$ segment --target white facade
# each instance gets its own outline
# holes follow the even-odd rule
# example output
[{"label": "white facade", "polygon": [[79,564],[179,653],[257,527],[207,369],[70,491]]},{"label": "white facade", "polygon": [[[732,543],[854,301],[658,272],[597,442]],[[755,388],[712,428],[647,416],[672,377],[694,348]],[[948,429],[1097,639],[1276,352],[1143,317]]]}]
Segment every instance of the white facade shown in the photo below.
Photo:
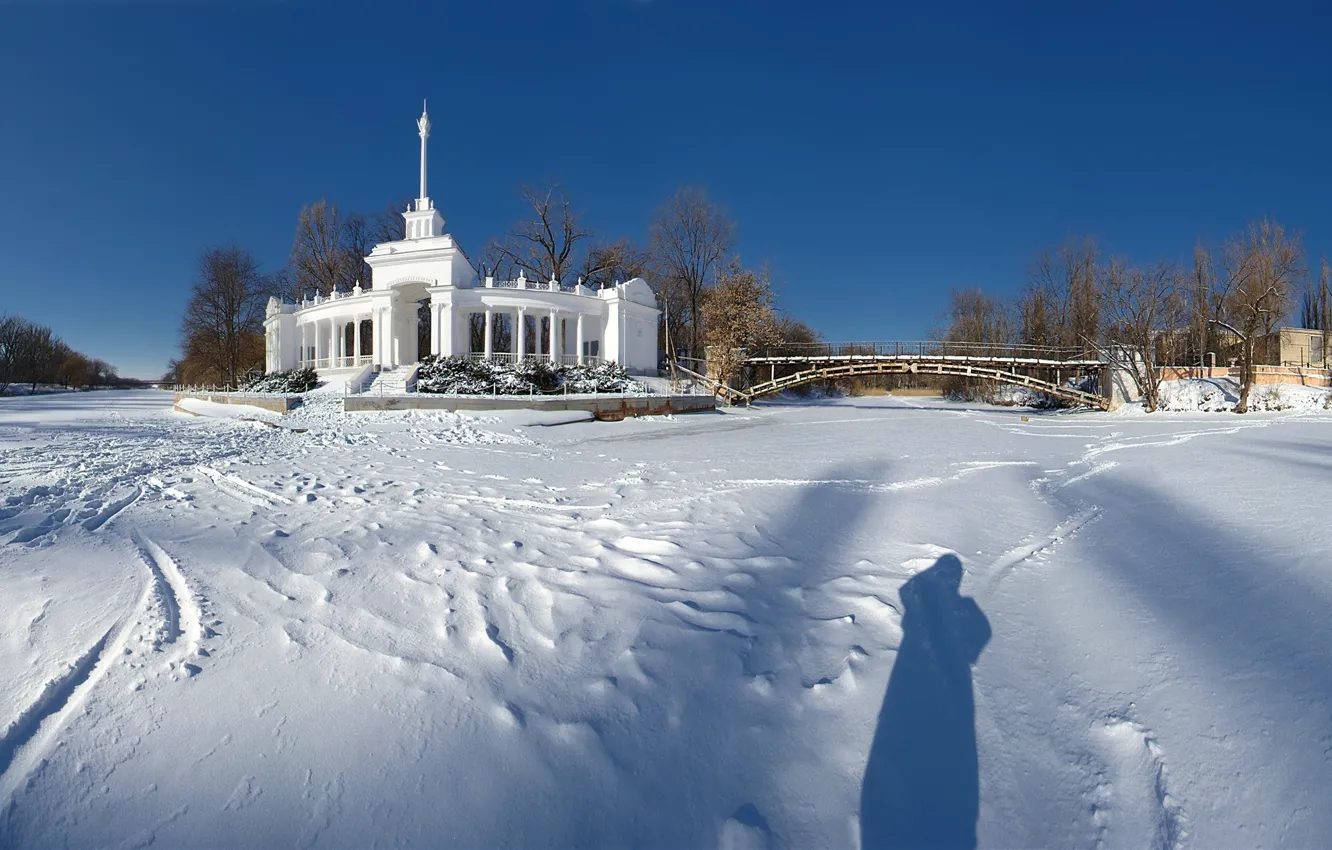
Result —
[{"label": "white facade", "polygon": [[656,373],[659,308],[648,284],[641,277],[604,289],[521,278],[511,281],[481,280],[460,247],[444,229],[444,219],[426,193],[426,142],[431,127],[425,112],[417,122],[421,143],[420,196],[405,214],[404,240],[378,244],[365,260],[373,272],[369,289],[358,284],[353,290],[291,304],[271,298],[265,322],[268,373],[310,366],[324,372],[370,365],[382,369],[411,364],[425,354],[510,359],[537,358],[566,364],[610,360],[637,374]]}]

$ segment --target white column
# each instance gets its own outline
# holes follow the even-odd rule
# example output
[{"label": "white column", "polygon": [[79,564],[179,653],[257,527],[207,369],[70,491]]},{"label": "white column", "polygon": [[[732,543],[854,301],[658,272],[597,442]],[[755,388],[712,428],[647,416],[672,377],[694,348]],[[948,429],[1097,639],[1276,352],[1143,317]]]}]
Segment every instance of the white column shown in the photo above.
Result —
[{"label": "white column", "polygon": [[372,361],[377,365],[384,365],[382,356],[383,346],[382,317],[382,310],[377,308],[372,311]]},{"label": "white column", "polygon": [[517,336],[516,345],[517,359],[522,360],[526,354],[525,331],[526,310],[520,307],[517,312],[517,323],[516,332]]},{"label": "white column", "polygon": [[354,366],[358,363],[361,350],[361,318],[359,315],[354,318],[354,339],[353,341],[354,353],[352,362]]},{"label": "white column", "polygon": [[548,343],[548,354],[553,365],[558,363],[557,356],[558,351],[556,338],[557,332],[557,316],[556,311],[552,308],[549,319],[550,325]]},{"label": "white column", "polygon": [[485,319],[484,338],[484,355],[486,359],[491,359],[493,351],[493,313],[488,307],[484,314]]},{"label": "white column", "polygon": [[300,350],[298,360],[298,368],[302,368],[307,365],[308,347],[308,325],[304,323],[299,324],[300,338]]},{"label": "white column", "polygon": [[584,362],[584,315],[580,312],[576,318],[576,349],[577,363],[582,366]]},{"label": "white column", "polygon": [[432,355],[439,356],[441,352],[441,331],[442,309],[441,305],[433,303],[430,306],[431,328],[430,342]]},{"label": "white column", "polygon": [[328,357],[329,367],[331,368],[335,365],[334,358],[335,338],[334,340],[335,328],[335,320],[331,318],[327,321],[328,327]]},{"label": "white column", "polygon": [[441,305],[440,312],[441,319],[440,324],[440,350],[441,356],[450,357],[454,355],[454,315],[451,302]]}]

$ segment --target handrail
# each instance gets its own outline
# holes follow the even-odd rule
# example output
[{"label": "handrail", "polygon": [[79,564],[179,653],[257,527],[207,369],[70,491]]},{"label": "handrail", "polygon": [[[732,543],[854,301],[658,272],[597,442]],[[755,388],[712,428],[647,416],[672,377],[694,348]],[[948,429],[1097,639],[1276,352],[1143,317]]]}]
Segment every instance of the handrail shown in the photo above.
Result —
[{"label": "handrail", "polygon": [[742,402],[747,403],[752,400],[754,394],[738,390],[707,376],[694,371],[686,367],[679,365],[678,360],[669,365],[676,370],[692,377],[699,381],[712,390],[714,395],[721,395],[728,403],[735,404]]},{"label": "handrail", "polygon": [[937,340],[917,341],[875,341],[784,343],[760,350],[746,353],[743,359],[748,361],[767,362],[818,357],[829,358],[875,358],[916,359],[948,357],[994,360],[1042,361],[1051,363],[1086,364],[1102,362],[1099,357],[1088,357],[1086,349],[1075,347],[1061,347],[1018,344]]},{"label": "handrail", "polygon": [[[920,373],[959,377],[982,378],[1027,387],[1061,399],[1105,410],[1109,409],[1109,401],[1100,395],[1005,370],[958,362],[909,362],[887,359],[824,365],[760,383],[750,387],[745,395],[747,401],[818,380],[874,374],[895,374]],[[690,371],[677,366],[682,371]]]}]

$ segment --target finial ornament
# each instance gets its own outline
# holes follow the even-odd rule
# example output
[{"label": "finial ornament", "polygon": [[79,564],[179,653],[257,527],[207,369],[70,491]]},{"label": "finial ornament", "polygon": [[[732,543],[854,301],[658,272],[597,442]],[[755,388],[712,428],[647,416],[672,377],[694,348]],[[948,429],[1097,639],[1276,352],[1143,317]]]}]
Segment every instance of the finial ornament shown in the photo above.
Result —
[{"label": "finial ornament", "polygon": [[428,208],[427,181],[427,141],[431,127],[426,108],[426,103],[423,98],[423,112],[417,123],[421,142],[420,163],[420,183],[418,199],[416,205],[417,212]]},{"label": "finial ornament", "polygon": [[428,138],[431,130],[431,124],[428,118],[428,114],[425,101],[423,99],[423,111],[422,116],[418,119],[417,124],[420,136],[423,140]]}]

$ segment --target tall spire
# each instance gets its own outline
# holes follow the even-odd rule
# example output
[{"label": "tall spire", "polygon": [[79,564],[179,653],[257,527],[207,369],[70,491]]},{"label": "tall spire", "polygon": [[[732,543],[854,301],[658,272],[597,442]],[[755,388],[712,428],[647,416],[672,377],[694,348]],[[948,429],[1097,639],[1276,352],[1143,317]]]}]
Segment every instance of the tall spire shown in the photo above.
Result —
[{"label": "tall spire", "polygon": [[427,190],[427,140],[429,136],[431,127],[426,108],[426,102],[423,98],[423,112],[417,123],[421,142],[420,165],[420,183],[417,210],[428,208],[425,203],[428,199]]},{"label": "tall spire", "polygon": [[421,143],[419,196],[411,207],[404,213],[405,225],[405,238],[409,240],[433,238],[444,234],[444,220],[427,194],[427,140],[432,129],[424,99],[422,113],[417,122],[418,131]]}]

